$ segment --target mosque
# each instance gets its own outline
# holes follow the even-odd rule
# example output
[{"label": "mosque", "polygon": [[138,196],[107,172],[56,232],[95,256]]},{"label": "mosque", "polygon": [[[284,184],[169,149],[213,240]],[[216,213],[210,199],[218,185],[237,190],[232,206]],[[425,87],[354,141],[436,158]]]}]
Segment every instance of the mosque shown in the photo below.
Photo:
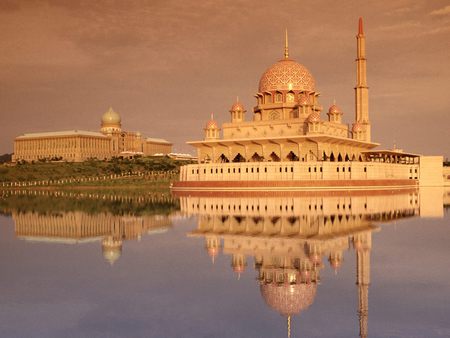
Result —
[{"label": "mosque", "polygon": [[220,127],[212,115],[204,130],[204,140],[187,142],[197,149],[198,164],[181,167],[180,182],[174,183],[173,190],[235,189],[239,190],[272,188],[301,189],[306,185],[315,187],[344,186],[348,187],[442,185],[442,156],[423,156],[398,150],[374,150],[379,144],[372,141],[369,111],[369,90],[366,73],[365,37],[362,20],[360,17],[357,36],[355,103],[355,118],[350,128],[342,119],[344,113],[335,102],[327,110],[326,119],[321,116],[324,109],[319,101],[320,94],[316,87],[315,79],[307,68],[290,57],[286,31],[284,57],[268,68],[260,78],[251,120],[246,119],[247,110],[237,99],[229,111],[231,120]]},{"label": "mosque", "polygon": [[71,162],[82,162],[93,158],[102,160],[114,157],[132,157],[138,155],[145,156],[149,156],[157,154],[169,154],[172,150],[172,144],[164,139],[152,138],[144,138],[140,132],[124,131],[121,126],[121,118],[119,114],[111,108],[102,115],[100,132],[85,131],[81,130],[61,131],[37,133],[29,133],[16,137],[14,144],[14,149],[13,162],[26,161],[51,160],[61,160]]}]

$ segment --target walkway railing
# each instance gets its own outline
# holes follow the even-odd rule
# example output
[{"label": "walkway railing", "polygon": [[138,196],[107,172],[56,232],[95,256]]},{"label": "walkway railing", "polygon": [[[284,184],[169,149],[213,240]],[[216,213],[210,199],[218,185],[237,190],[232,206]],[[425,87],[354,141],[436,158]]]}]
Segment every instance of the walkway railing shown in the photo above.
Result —
[{"label": "walkway railing", "polygon": [[170,180],[178,179],[179,173],[178,171],[132,171],[127,173],[89,176],[73,177],[44,180],[21,181],[1,182],[0,187],[4,188],[27,187],[51,186],[72,185],[76,185],[82,183],[87,183],[104,182],[125,179],[138,178],[149,181]]}]

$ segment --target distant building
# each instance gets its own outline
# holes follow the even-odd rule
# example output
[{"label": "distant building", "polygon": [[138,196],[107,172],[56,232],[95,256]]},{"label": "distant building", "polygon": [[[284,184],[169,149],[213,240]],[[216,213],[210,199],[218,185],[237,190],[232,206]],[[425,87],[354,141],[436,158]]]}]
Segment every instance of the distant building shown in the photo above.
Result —
[{"label": "distant building", "polygon": [[173,144],[163,139],[143,137],[140,132],[123,131],[121,127],[121,116],[111,108],[102,115],[100,132],[85,131],[79,130],[61,131],[37,133],[28,133],[17,137],[14,142],[14,154],[12,158],[13,162],[23,161],[54,160],[61,160],[73,162],[81,162],[91,158],[100,159],[109,159],[113,157],[132,157],[137,155],[148,156],[156,154],[166,154],[171,153]]}]

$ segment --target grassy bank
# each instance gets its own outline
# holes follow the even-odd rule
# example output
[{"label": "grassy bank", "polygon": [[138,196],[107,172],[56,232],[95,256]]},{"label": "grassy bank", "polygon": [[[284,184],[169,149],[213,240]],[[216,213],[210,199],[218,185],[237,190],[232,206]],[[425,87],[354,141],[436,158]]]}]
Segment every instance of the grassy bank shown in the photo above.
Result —
[{"label": "grassy bank", "polygon": [[116,215],[167,215],[175,211],[179,210],[179,202],[167,193],[159,192],[150,192],[146,191],[139,194],[134,191],[131,195],[129,191],[106,191],[105,190],[82,190],[74,191],[62,190],[34,191],[12,192],[0,195],[0,215],[10,215],[14,212],[21,213],[34,212],[39,214],[52,215],[60,215],[61,212],[78,211],[82,211],[91,214],[96,214],[100,212],[110,213]]},{"label": "grassy bank", "polygon": [[[28,181],[51,180],[86,177],[116,175],[125,174],[131,172],[150,172],[154,171],[163,172],[178,171],[180,166],[187,163],[184,161],[178,161],[164,157],[143,157],[145,158],[127,159],[114,159],[110,161],[103,161],[93,160],[80,163],[63,162],[41,163],[42,162],[18,164],[13,166],[8,166],[4,165],[0,166],[0,182],[23,182]],[[121,184],[123,185],[134,184],[133,179],[122,179],[114,180],[114,184]],[[99,182],[90,182],[86,185],[103,185]],[[112,183],[103,182],[104,186]],[[142,179],[139,179],[140,183],[142,183]]]}]

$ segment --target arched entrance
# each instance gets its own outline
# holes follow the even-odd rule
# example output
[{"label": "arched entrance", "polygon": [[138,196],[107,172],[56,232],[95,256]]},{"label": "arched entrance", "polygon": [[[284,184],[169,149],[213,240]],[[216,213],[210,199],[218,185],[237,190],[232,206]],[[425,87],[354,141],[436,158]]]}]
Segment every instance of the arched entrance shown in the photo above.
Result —
[{"label": "arched entrance", "polygon": [[273,151],[270,155],[270,157],[271,161],[276,162],[280,162],[281,160],[279,156],[274,152]]},{"label": "arched entrance", "polygon": [[292,151],[290,151],[286,158],[287,158],[288,161],[299,161],[299,157]]},{"label": "arched entrance", "polygon": [[256,151],[251,158],[252,161],[255,162],[262,162],[264,159],[264,157],[259,155]]},{"label": "arched entrance", "polygon": [[235,157],[232,162],[244,162],[246,161],[244,157],[239,153],[235,156]]},{"label": "arched entrance", "polygon": [[219,162],[222,163],[228,163],[230,162],[228,158],[223,154],[221,154],[219,158]]},{"label": "arched entrance", "polygon": [[334,162],[336,160],[333,151],[330,156],[330,161]]}]

